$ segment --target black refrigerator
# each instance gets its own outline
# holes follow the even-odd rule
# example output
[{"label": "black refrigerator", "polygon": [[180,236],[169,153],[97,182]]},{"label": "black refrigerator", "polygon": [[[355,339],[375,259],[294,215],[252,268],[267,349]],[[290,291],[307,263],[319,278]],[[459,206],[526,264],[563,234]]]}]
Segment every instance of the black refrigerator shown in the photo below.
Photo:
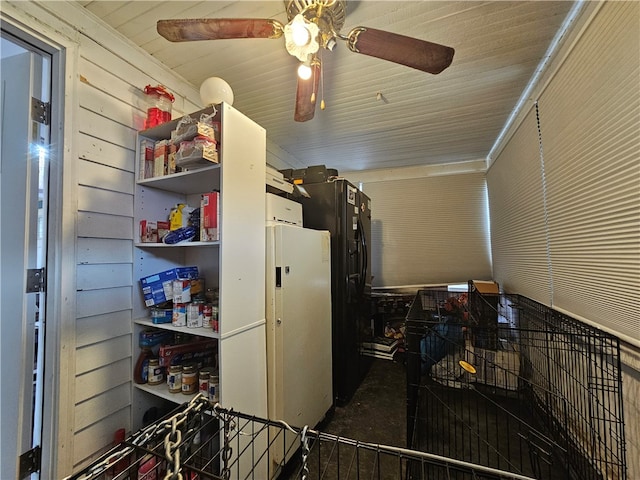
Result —
[{"label": "black refrigerator", "polygon": [[371,250],[371,203],[369,198],[351,183],[344,179],[337,179],[318,183],[304,183],[303,186],[311,198],[302,198],[304,227],[327,230],[331,233],[332,321],[332,343],[333,387],[335,403],[341,405],[347,404],[367,372],[371,362],[370,357],[360,355],[360,344],[363,338],[370,336]]}]

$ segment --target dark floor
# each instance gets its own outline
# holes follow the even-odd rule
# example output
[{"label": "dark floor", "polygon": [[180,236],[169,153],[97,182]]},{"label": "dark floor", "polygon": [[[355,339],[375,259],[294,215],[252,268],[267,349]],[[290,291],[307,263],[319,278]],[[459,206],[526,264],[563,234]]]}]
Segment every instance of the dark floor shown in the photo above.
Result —
[{"label": "dark floor", "polygon": [[406,447],[406,371],[403,362],[379,359],[373,359],[370,369],[349,403],[343,407],[337,407],[328,422],[320,427],[322,431],[334,435],[346,437],[364,442],[389,445],[401,447]]},{"label": "dark floor", "polygon": [[[398,455],[382,453],[375,447],[379,445],[406,448],[406,370],[402,361],[373,359],[369,371],[347,405],[336,408],[316,430],[332,438],[314,438],[308,458],[308,469],[305,473],[302,467],[299,454],[289,464],[278,480],[359,479],[397,480],[404,477],[403,472],[406,467],[405,463]],[[362,446],[359,442],[373,445]]]}]

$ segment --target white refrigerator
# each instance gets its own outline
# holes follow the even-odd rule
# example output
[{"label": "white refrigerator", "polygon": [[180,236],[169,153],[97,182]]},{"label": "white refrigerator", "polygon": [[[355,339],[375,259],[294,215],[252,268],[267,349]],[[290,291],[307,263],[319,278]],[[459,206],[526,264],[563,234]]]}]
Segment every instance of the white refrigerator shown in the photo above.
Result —
[{"label": "white refrigerator", "polygon": [[[332,376],[331,305],[331,257],[330,232],[314,230],[288,224],[268,223],[266,229],[267,250],[266,289],[268,411],[270,420],[282,420],[295,427],[315,427],[333,405]],[[271,454],[277,465],[289,459],[291,452],[285,455],[282,450],[288,449],[290,442],[278,440]]]}]

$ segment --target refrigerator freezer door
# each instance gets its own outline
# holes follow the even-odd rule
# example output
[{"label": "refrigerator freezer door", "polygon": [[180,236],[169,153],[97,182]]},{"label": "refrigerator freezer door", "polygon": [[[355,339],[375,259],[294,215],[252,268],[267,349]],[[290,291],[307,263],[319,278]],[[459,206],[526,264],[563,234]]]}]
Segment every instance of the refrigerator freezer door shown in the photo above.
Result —
[{"label": "refrigerator freezer door", "polygon": [[270,418],[283,420],[293,426],[302,427],[306,425],[313,427],[320,422],[333,404],[332,383],[331,306],[331,275],[330,234],[326,231],[313,230],[282,224],[267,227],[267,343],[268,369],[268,406]]},{"label": "refrigerator freezer door", "polygon": [[370,199],[347,180],[342,179],[325,183],[304,184],[311,198],[301,198],[305,227],[329,230],[331,234],[333,327],[333,382],[335,402],[340,406],[348,403],[367,371],[372,359],[359,354],[359,345],[366,329],[370,327],[369,297],[371,285],[371,250],[370,243],[371,221]]}]

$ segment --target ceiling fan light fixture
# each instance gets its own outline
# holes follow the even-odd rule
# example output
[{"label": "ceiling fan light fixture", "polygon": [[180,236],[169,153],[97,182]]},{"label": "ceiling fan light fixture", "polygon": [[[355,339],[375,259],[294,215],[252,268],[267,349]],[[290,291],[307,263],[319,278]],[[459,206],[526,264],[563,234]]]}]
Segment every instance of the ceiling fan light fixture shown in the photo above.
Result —
[{"label": "ceiling fan light fixture", "polygon": [[203,81],[200,87],[200,96],[203,103],[206,106],[219,104],[223,102],[227,103],[228,105],[232,105],[234,100],[234,94],[229,84],[221,78],[217,77],[210,77]]},{"label": "ceiling fan light fixture", "polygon": [[309,22],[303,15],[298,14],[284,27],[285,45],[288,52],[293,56],[297,57],[300,61],[304,62],[308,61],[309,57],[317,52],[319,48],[318,38],[319,28],[315,23]]}]

